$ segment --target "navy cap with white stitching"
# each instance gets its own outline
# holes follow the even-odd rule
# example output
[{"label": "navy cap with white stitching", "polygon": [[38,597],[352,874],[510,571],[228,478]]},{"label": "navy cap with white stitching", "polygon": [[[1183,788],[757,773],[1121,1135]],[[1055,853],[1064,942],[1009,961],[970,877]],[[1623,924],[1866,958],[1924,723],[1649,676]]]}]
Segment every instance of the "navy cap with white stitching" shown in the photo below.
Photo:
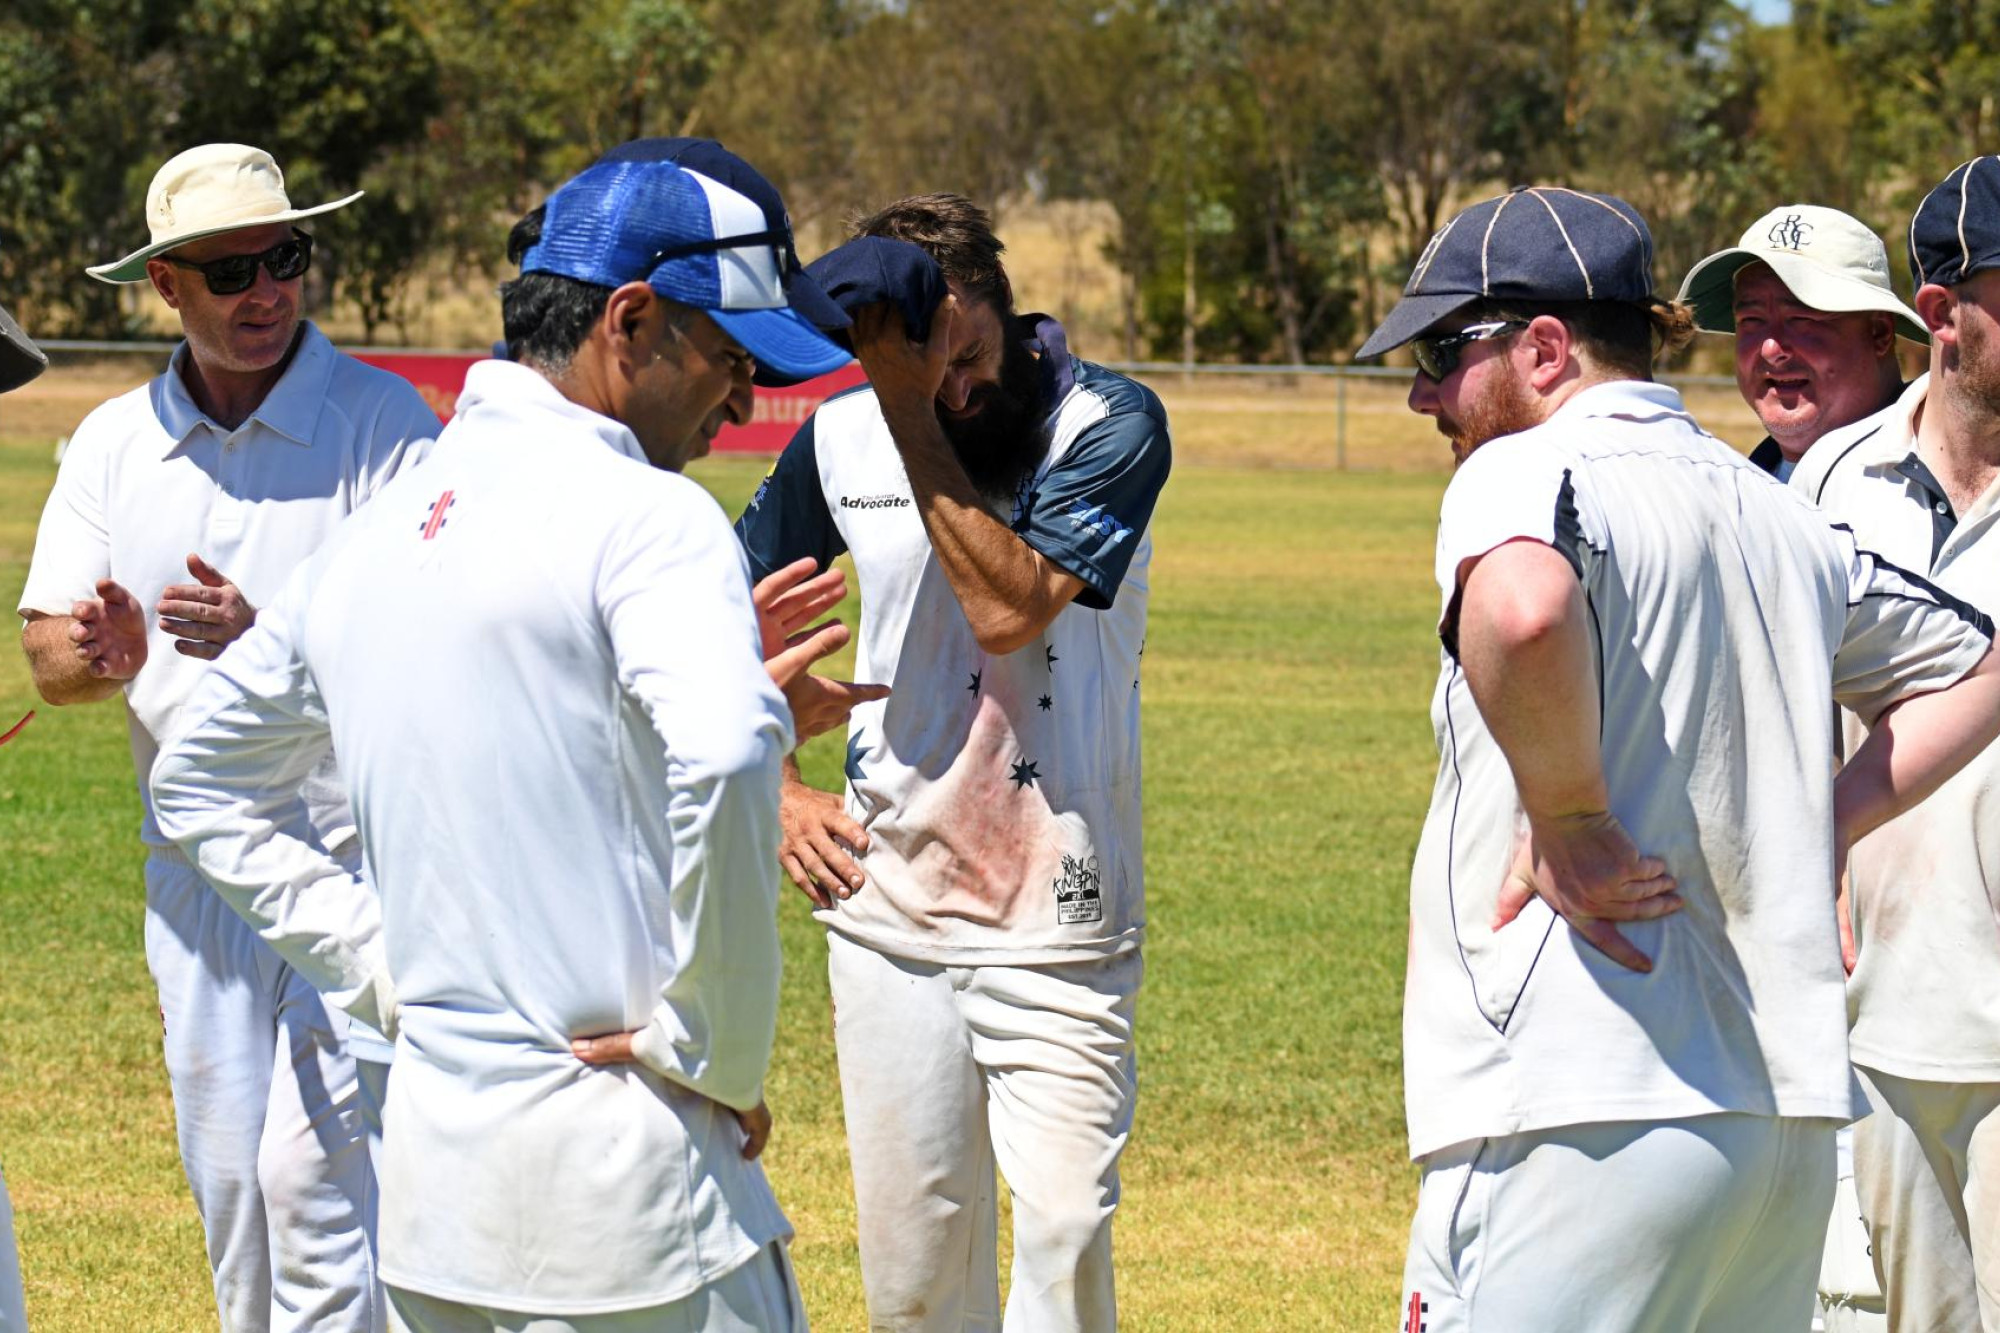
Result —
[{"label": "navy cap with white stitching", "polygon": [[1913,215],[1908,239],[1913,287],[1956,285],[1981,270],[2000,266],[2000,157],[1988,155],[1961,163],[1927,194]]},{"label": "navy cap with white stitching", "polygon": [[1633,206],[1619,198],[1556,187],[1524,187],[1471,206],[1450,220],[1433,236],[1418,261],[1398,303],[1355,356],[1363,358],[1381,355],[1418,337],[1440,321],[1482,298],[1534,302],[1600,301],[1646,303],[1653,299],[1651,268],[1654,247],[1646,223]]}]

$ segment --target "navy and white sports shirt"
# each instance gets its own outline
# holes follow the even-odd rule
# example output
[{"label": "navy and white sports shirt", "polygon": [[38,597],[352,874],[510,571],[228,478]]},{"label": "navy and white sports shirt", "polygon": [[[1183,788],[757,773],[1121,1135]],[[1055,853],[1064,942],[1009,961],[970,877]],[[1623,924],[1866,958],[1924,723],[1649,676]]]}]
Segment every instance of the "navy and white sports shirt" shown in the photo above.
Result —
[{"label": "navy and white sports shirt", "polygon": [[825,402],[791,442],[737,524],[756,579],[807,554],[825,563],[847,550],[854,556],[862,605],[855,676],[894,687],[889,699],[860,705],[851,716],[846,763],[848,812],[870,831],[866,887],[818,916],[853,939],[893,955],[935,962],[1050,962],[1137,948],[1144,925],[1139,710],[1153,511],[1171,464],[1168,422],[1155,394],[1135,382],[1069,355],[1060,325],[1041,317],[1035,324],[1051,409],[1049,456],[1016,496],[1010,524],[1022,539],[1086,585],[1037,641],[1002,657],[982,651],[926,536],[903,465],[872,390],[864,386]]}]

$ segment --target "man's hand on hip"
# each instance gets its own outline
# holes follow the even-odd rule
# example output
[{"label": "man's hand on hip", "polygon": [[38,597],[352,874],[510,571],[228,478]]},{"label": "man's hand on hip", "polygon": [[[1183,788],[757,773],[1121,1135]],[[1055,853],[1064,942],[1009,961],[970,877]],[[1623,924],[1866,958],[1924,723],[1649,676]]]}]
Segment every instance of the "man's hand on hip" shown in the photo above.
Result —
[{"label": "man's hand on hip", "polygon": [[[633,1048],[635,1032],[617,1032],[601,1036],[572,1039],[571,1052],[585,1064],[597,1067],[637,1063]],[[772,1126],[772,1117],[765,1102],[761,1100],[748,1110],[725,1107],[733,1115],[744,1135],[742,1157],[752,1161],[760,1155],[768,1141]]]},{"label": "man's hand on hip", "polygon": [[819,909],[831,909],[835,898],[844,899],[861,889],[866,878],[856,858],[867,851],[869,837],[863,826],[846,814],[842,797],[787,778],[781,789],[780,820],[781,827],[780,862],[785,872]]},{"label": "man's hand on hip", "polygon": [[1617,818],[1606,811],[1549,818],[1530,818],[1529,836],[1523,840],[1507,880],[1500,893],[1494,923],[1496,931],[1515,918],[1531,898],[1538,897],[1569,923],[1574,931],[1614,961],[1637,972],[1650,972],[1653,963],[1619,932],[1614,922],[1657,919],[1680,909],[1683,903],[1661,859],[1641,855]]},{"label": "man's hand on hip", "polygon": [[177,638],[175,649],[184,655],[212,660],[254,624],[257,613],[237,587],[198,554],[188,555],[187,566],[196,583],[166,586],[156,607],[160,629]]}]

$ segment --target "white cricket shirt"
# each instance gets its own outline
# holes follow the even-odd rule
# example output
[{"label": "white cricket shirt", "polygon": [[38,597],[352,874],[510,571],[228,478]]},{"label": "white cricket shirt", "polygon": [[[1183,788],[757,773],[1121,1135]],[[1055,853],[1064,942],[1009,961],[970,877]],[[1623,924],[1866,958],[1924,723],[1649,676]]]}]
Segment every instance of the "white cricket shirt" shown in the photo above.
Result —
[{"label": "white cricket shirt", "polygon": [[[764,669],[743,555],[715,502],[690,480],[649,467],[629,429],[571,403],[525,366],[479,363],[429,461],[395,480],[318,554],[198,688],[153,777],[162,825],[289,962],[365,1020],[395,992],[401,1019],[380,1170],[383,1281],[448,1300],[554,1315],[605,1312],[673,1302],[732,1270],[789,1229],[727,1106],[756,1104],[773,1042],[780,962],[776,926],[779,762],[791,743],[789,711]],[[298,835],[298,806],[277,793],[330,742],[341,758],[376,896]],[[572,1038],[637,1029],[643,1065],[591,1069],[571,1056]]]},{"label": "white cricket shirt", "polygon": [[[1908,1079],[1948,1082],[2000,1082],[2000,745],[1986,750],[1921,804],[1862,840],[1850,854],[1858,963],[1849,983],[1851,1057],[1856,1063]],[[1927,375],[1914,381],[1892,406],[1814,447],[1792,482],[1873,551],[1983,609],[2000,604],[2000,487],[1989,488],[1965,514],[1956,514],[1915,438],[1928,384]],[[1843,722],[1850,754],[1867,736],[1863,720],[1848,713]]]},{"label": "white cricket shirt", "polygon": [[[160,629],[153,608],[167,585],[194,583],[185,560],[197,552],[238,586],[253,606],[266,607],[298,563],[319,547],[340,520],[371,497],[398,469],[417,460],[440,429],[438,420],[407,380],[343,355],[308,321],[291,362],[258,409],[235,431],[226,431],[197,408],[182,379],[188,346],[180,344],[163,375],[94,409],[72,436],[42,515],[20,611],[67,617],[76,601],[95,597],[95,582],[109,576],[130,591],[147,613],[149,658],[139,674],[124,686],[133,758],[145,812],[141,836],[148,845],[167,845],[156,824],[146,783],[161,738],[209,662],[176,652],[176,638]],[[316,826],[331,845],[351,833],[351,821],[330,769],[310,783]]]},{"label": "white cricket shirt", "polygon": [[1011,518],[1017,535],[1086,585],[1036,642],[1001,657],[983,651],[929,543],[901,459],[872,390],[864,387],[826,402],[793,439],[737,524],[757,578],[806,554],[824,563],[851,550],[862,598],[855,678],[892,685],[892,695],[853,710],[847,742],[847,812],[870,831],[865,887],[816,916],[834,930],[894,956],[948,964],[1054,962],[1136,948],[1144,927],[1139,708],[1154,504],[1169,472],[1170,444],[1164,411],[1149,390],[1099,367],[1070,358],[1054,320],[1038,326],[1053,437],[1048,457],[1017,498]]},{"label": "white cricket shirt", "polygon": [[[1834,699],[1872,717],[1896,699],[1953,682],[1986,653],[1991,629],[1975,612],[1870,556],[1794,493],[1696,426],[1671,388],[1630,381],[1588,387],[1539,427],[1482,446],[1457,472],[1443,500],[1437,555],[1445,649],[1432,712],[1442,764],[1412,874],[1412,935],[1405,1008],[1405,1075],[1411,1151],[1417,1157],[1465,1140],[1589,1122],[1669,1120],[1717,1112],[1849,1119],[1860,1112],[1847,1067],[1844,989],[1833,907],[1831,791]],[[1553,546],[1575,567],[1590,610],[1602,701],[1602,752],[1611,808],[1644,853],[1663,857],[1687,905],[1676,915],[1623,929],[1655,967],[1643,976],[1605,959],[1538,900],[1497,933],[1491,926],[1497,896],[1526,830],[1510,768],[1485,726],[1453,654],[1461,564],[1523,537]]]}]

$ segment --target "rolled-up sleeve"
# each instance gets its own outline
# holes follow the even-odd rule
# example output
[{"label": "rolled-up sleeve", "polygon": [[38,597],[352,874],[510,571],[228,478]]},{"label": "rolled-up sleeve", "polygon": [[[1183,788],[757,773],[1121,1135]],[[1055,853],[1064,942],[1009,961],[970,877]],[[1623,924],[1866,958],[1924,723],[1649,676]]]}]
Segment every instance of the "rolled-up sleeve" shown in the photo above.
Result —
[{"label": "rolled-up sleeve", "polygon": [[670,954],[658,1004],[633,1042],[636,1057],[655,1072],[726,1105],[744,1110],[758,1103],[774,1039],[781,963],[776,923],[779,765],[793,743],[789,711],[764,667],[745,557],[721,513],[708,504],[642,512],[608,544],[600,570],[597,598],[622,687],[644,708],[665,754],[668,790],[661,794],[674,857],[662,916]]},{"label": "rolled-up sleeve", "polygon": [[326,712],[299,648],[299,623],[317,561],[301,566],[280,596],[259,615],[255,626],[204,672],[153,766],[151,785],[158,823],[220,894],[283,959],[335,1004],[391,1038],[395,1035],[396,1003],[382,939],[379,900],[364,880],[344,870],[313,835],[300,784],[331,748]]}]

